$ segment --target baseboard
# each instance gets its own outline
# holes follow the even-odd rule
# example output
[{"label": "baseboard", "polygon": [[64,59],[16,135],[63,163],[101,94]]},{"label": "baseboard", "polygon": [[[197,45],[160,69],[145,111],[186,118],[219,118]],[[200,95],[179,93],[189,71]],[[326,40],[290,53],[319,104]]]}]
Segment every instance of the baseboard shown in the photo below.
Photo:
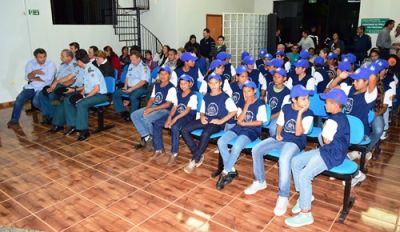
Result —
[{"label": "baseboard", "polygon": [[0,103],[0,109],[5,109],[13,107],[15,101],[12,101],[8,102]]}]

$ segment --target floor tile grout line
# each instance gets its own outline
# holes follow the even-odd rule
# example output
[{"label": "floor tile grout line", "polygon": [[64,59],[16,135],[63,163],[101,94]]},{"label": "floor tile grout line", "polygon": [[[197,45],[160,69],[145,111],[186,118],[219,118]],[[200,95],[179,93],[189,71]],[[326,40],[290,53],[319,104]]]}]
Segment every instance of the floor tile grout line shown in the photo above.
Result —
[{"label": "floor tile grout line", "polygon": [[[335,217],[333,221],[328,230],[329,231],[331,231],[333,227],[337,221],[341,213],[342,209],[342,208],[341,206]],[[346,216],[348,216],[347,214]]]}]

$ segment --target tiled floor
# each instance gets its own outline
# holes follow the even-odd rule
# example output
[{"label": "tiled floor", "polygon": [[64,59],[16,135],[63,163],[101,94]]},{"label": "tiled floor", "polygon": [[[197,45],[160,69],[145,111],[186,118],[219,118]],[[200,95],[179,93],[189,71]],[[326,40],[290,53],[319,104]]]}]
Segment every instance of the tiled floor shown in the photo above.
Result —
[{"label": "tiled floor", "polygon": [[[277,197],[277,169],[274,163],[270,161],[265,162],[268,189],[253,196],[243,195],[244,188],[251,183],[252,173],[252,164],[251,157],[242,155],[236,166],[241,176],[222,191],[216,191],[215,186],[216,180],[209,177],[217,162],[214,144],[207,148],[205,163],[190,176],[182,171],[189,158],[188,150],[181,140],[181,155],[176,166],[172,168],[147,161],[150,154],[133,149],[133,143],[139,139],[131,123],[124,122],[111,112],[106,113],[106,122],[116,124],[113,129],[91,136],[86,142],[77,142],[75,137],[64,137],[61,133],[49,134],[47,127],[40,124],[41,117],[39,113],[23,114],[21,121],[22,129],[15,130],[7,129],[6,124],[12,109],[0,110],[0,225],[46,231],[244,231],[294,231],[284,225],[284,219],[289,213],[282,217],[275,217],[272,211]],[[317,178],[314,182],[313,188],[316,199],[313,203],[314,224],[297,230],[296,231],[400,231],[400,150],[399,119],[393,118],[389,139],[382,143],[382,154],[377,161],[372,161],[368,163],[369,172],[366,181],[352,190],[357,199],[344,224],[336,223],[341,208],[343,187],[340,181],[332,181],[323,176]],[[292,191],[289,204],[293,206],[298,196]],[[96,125],[95,116],[91,115],[91,129]],[[166,138],[168,150],[170,142]]]}]

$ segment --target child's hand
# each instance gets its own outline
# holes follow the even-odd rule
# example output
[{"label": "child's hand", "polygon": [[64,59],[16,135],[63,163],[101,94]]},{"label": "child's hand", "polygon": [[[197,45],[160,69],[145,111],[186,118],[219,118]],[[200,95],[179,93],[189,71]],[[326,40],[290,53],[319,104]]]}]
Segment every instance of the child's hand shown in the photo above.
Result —
[{"label": "child's hand", "polygon": [[237,124],[241,126],[246,126],[246,122],[244,120],[240,120],[240,122],[238,119]]},{"label": "child's hand", "polygon": [[210,123],[218,125],[222,125],[223,123],[224,122],[220,119],[213,119],[213,121],[212,119]]},{"label": "child's hand", "polygon": [[171,126],[171,119],[172,118],[168,117],[164,125],[165,128],[171,128],[172,124]]},{"label": "child's hand", "polygon": [[344,80],[345,79],[349,76],[349,72],[345,71],[342,71],[339,76],[340,78]]},{"label": "child's hand", "polygon": [[306,103],[299,111],[299,113],[303,113],[308,110],[309,106],[309,104],[311,103],[307,102]]},{"label": "child's hand", "polygon": [[150,114],[153,110],[152,108],[146,108],[143,113],[143,115],[144,117]]},{"label": "child's hand", "polygon": [[283,137],[279,134],[276,135],[276,140],[278,141],[282,141],[283,139]]},{"label": "child's hand", "polygon": [[207,117],[203,116],[202,117],[201,115],[200,120],[203,125],[208,124],[208,120]]},{"label": "child's hand", "polygon": [[174,120],[173,118],[170,124],[170,127],[172,127],[176,122],[177,121],[175,117]]}]

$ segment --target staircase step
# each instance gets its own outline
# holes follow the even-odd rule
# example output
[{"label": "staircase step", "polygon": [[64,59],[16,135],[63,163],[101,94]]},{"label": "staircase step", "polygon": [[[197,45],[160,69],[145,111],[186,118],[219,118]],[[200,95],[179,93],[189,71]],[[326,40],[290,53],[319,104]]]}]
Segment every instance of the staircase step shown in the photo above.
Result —
[{"label": "staircase step", "polygon": [[115,28],[117,29],[121,29],[132,28],[139,28],[136,26],[124,26],[122,27],[117,25]]}]

